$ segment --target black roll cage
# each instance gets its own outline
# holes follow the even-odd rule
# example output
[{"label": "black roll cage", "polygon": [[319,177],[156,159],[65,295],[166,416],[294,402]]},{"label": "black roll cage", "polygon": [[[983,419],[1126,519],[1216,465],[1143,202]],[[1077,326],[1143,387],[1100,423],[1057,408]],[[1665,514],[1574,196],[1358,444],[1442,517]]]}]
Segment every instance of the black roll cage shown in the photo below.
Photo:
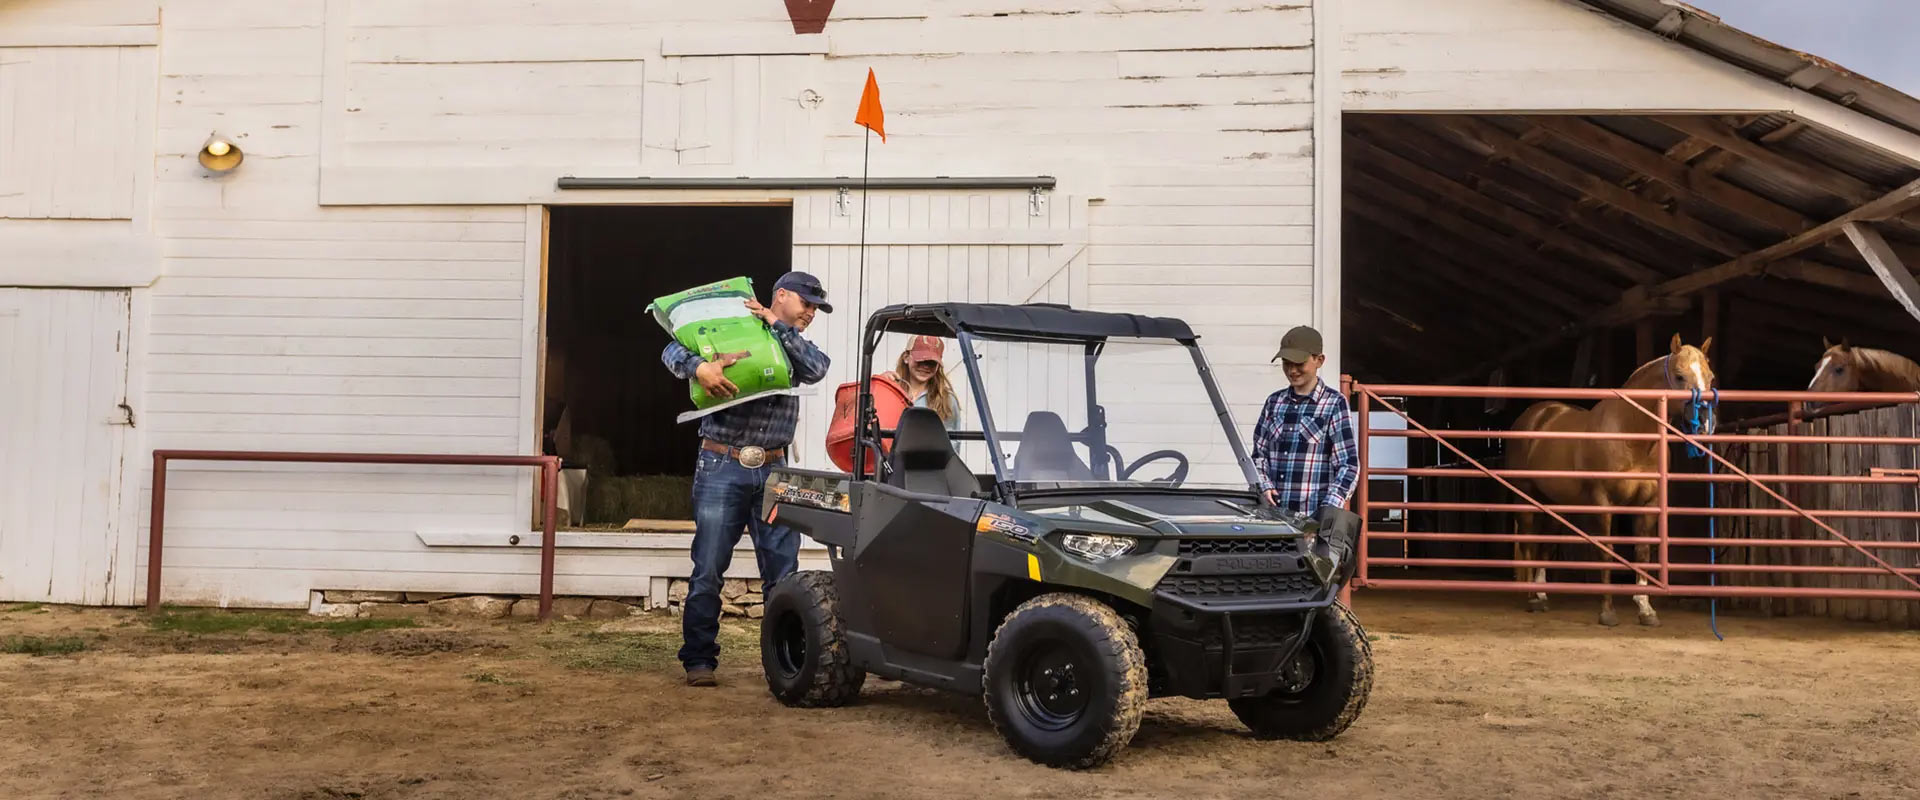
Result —
[{"label": "black roll cage", "polygon": [[[958,342],[982,430],[948,432],[953,441],[985,441],[994,472],[994,500],[1013,505],[1018,494],[999,443],[1020,440],[1021,434],[1000,431],[994,423],[974,341],[980,340],[1085,346],[1087,425],[1078,432],[1069,431],[1069,440],[1088,446],[1096,479],[1111,480],[1108,464],[1123,469],[1122,456],[1107,440],[1106,410],[1098,401],[1095,367],[1110,338],[1173,341],[1187,348],[1249,487],[1258,481],[1211,367],[1198,343],[1198,338],[1182,321],[1078,310],[1057,304],[996,305],[990,304],[941,303],[892,305],[873,312],[863,332],[856,412],[858,432],[852,455],[852,481],[864,480],[868,452],[874,455],[876,480],[884,482],[891,467],[883,456],[882,440],[893,438],[894,430],[880,428],[871,392],[872,359],[885,333],[898,332],[954,338]],[[1007,326],[1008,321],[1020,319],[1022,311],[1041,316],[1042,328],[1023,330]]]}]

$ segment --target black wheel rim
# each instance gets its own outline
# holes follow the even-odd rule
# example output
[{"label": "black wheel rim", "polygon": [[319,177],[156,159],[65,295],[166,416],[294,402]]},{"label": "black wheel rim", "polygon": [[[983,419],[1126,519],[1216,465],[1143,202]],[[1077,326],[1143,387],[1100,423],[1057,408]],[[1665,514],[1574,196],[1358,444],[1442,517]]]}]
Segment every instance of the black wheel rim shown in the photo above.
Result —
[{"label": "black wheel rim", "polygon": [[1312,687],[1320,672],[1323,659],[1318,643],[1310,641],[1296,653],[1286,665],[1282,667],[1280,683],[1275,693],[1282,697],[1297,697],[1304,694]]},{"label": "black wheel rim", "polygon": [[806,662],[807,644],[804,626],[799,614],[794,612],[787,612],[779,615],[773,626],[773,651],[777,665],[783,677],[790,679],[799,676]]},{"label": "black wheel rim", "polygon": [[1042,729],[1057,731],[1071,727],[1084,715],[1091,699],[1089,665],[1077,658],[1071,648],[1058,641],[1039,642],[1028,651],[1016,673],[1016,700],[1020,712],[1031,724]]}]

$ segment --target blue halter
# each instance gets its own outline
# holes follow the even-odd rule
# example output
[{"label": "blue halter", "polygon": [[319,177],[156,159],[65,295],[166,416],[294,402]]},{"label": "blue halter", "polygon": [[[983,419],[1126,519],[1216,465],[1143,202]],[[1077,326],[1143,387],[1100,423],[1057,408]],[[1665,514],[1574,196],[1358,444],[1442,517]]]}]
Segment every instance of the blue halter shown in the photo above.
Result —
[{"label": "blue halter", "polygon": [[[1717,386],[1711,388],[1711,401],[1703,401],[1703,393],[1699,387],[1690,387],[1691,397],[1688,404],[1689,412],[1689,434],[1698,435],[1703,433],[1702,411],[1710,408],[1716,416],[1719,403],[1719,395]],[[1663,363],[1667,386],[1672,387],[1674,382],[1671,367],[1671,356],[1667,356]],[[1706,455],[1705,451],[1689,443],[1686,449],[1689,457],[1700,458]]]}]

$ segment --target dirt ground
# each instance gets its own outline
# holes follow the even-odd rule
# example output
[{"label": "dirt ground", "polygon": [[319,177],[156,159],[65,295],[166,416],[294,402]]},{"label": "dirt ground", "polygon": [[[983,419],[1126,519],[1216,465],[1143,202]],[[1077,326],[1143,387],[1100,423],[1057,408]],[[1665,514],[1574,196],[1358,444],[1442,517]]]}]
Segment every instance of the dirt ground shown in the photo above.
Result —
[{"label": "dirt ground", "polygon": [[1080,774],[1048,770],[1012,756],[992,730],[978,701],[872,680],[854,707],[808,711],[778,706],[760,683],[754,627],[730,625],[719,690],[679,686],[676,620],[644,616],[612,623],[426,623],[403,629],[322,626],[295,615],[177,612],[156,622],[134,611],[0,606],[0,651],[39,651],[0,657],[0,797],[232,798],[1013,797],[1178,797],[1320,796],[1523,797],[1718,796],[1912,798],[1920,793],[1920,633],[1824,621],[1721,617],[1724,643],[1708,634],[1704,615],[1666,609],[1663,629],[1594,626],[1594,599],[1561,597],[1549,615],[1526,615],[1509,598],[1360,593],[1355,608],[1374,641],[1377,679],[1371,701],[1354,729],[1330,744],[1252,741],[1221,703],[1155,700],[1134,743],[1110,766]]}]

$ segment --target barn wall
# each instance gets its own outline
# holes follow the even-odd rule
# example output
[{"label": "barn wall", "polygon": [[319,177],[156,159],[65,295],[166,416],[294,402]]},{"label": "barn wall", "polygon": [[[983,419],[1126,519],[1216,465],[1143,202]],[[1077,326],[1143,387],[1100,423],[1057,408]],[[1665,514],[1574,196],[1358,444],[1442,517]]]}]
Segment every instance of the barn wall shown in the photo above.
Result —
[{"label": "barn wall", "polygon": [[[533,453],[534,363],[541,202],[795,201],[790,193],[556,193],[557,175],[843,175],[857,169],[861,130],[849,123],[867,67],[878,71],[888,111],[888,142],[874,145],[875,175],[1052,174],[1062,179],[1053,204],[1085,198],[1079,303],[1100,309],[1181,315],[1197,322],[1245,427],[1274,383],[1268,363],[1277,325],[1312,315],[1312,11],[1304,6],[1205,0],[1154,0],[1100,5],[1050,0],[842,0],[821,36],[796,37],[782,3],[736,0],[698,4],[431,0],[297,0],[253,8],[212,0],[167,1],[161,35],[153,208],[165,273],[152,288],[142,427],[148,447]],[[426,546],[526,528],[529,479],[515,471],[180,464],[169,472],[166,595],[170,602],[303,605],[311,588],[521,592],[534,590],[536,553],[526,547]],[[639,595],[643,577],[685,569],[684,550],[564,550],[558,562],[560,591]],[[204,174],[193,155],[216,128],[243,146],[245,165],[225,177]]]}]

